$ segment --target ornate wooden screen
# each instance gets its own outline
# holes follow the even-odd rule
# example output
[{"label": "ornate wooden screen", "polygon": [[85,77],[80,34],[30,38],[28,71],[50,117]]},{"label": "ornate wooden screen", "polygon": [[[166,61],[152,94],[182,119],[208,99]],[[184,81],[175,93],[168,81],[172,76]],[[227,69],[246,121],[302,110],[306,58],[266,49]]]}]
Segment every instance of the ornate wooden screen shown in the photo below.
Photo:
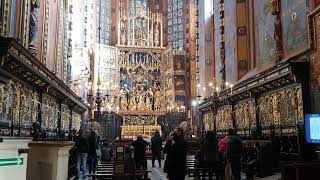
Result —
[{"label": "ornate wooden screen", "polygon": [[211,112],[207,112],[209,113],[204,114],[204,125],[205,131],[209,131],[214,129],[214,120],[213,113]]},{"label": "ornate wooden screen", "polygon": [[216,125],[217,131],[225,131],[230,128],[233,128],[232,110],[232,107],[229,105],[226,105],[217,110],[217,114],[215,115],[216,121]]},{"label": "ornate wooden screen", "polygon": [[238,132],[244,135],[249,135],[249,131],[256,128],[256,108],[254,99],[249,99],[240,102],[236,105],[234,107],[234,111],[236,126],[238,130]]},{"label": "ornate wooden screen", "polygon": [[293,87],[295,88],[290,88],[260,97],[258,100],[258,112],[259,116],[260,124],[263,130],[265,129],[264,133],[268,133],[270,127],[272,126],[279,132],[281,127],[283,133],[292,133],[296,131],[296,124],[303,124],[304,119],[303,117],[302,94],[300,87]]}]

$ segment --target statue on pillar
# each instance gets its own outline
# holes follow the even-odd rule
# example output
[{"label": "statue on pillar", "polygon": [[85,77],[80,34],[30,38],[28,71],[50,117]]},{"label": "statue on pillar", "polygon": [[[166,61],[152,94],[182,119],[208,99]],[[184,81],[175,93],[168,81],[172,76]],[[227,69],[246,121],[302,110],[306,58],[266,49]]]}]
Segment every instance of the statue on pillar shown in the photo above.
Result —
[{"label": "statue on pillar", "polygon": [[155,46],[159,46],[159,24],[157,21],[155,25],[155,29],[154,32],[155,30],[154,35],[154,44]]},{"label": "statue on pillar", "polygon": [[122,24],[121,33],[121,43],[120,41],[121,45],[125,45],[126,43],[126,29],[124,28],[127,28],[123,25]]},{"label": "statue on pillar", "polygon": [[160,88],[157,88],[157,91],[155,93],[155,111],[160,111],[161,107],[161,100],[162,98],[161,97]]},{"label": "statue on pillar", "polygon": [[29,40],[30,43],[29,44],[31,49],[36,50],[36,49],[38,45],[38,40],[39,22],[39,18],[40,14],[39,7],[40,5],[39,0],[32,0],[31,7],[30,19]]}]

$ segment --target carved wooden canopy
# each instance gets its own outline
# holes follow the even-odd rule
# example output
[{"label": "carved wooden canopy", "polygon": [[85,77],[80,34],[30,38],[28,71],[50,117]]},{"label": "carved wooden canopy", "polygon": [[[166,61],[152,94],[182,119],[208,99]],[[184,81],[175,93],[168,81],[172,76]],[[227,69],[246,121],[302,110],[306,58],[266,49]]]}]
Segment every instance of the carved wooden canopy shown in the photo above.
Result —
[{"label": "carved wooden canopy", "polygon": [[87,110],[88,106],[69,88],[48,69],[27,50],[14,39],[12,38],[6,38],[0,37],[0,70],[1,74],[9,79],[13,79],[23,84],[29,88],[34,90],[40,93],[44,93],[48,94],[53,97],[59,102],[63,103],[75,109],[74,111],[81,113]]}]

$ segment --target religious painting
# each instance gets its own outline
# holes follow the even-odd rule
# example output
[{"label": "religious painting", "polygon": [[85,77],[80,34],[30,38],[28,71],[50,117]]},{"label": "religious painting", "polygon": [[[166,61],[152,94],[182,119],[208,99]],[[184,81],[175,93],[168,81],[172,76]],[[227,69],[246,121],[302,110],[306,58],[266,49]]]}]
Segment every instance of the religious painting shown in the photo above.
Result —
[{"label": "religious painting", "polygon": [[176,105],[179,107],[181,106],[185,106],[185,96],[181,96],[177,95],[175,98]]},{"label": "religious painting", "polygon": [[212,112],[207,112],[209,113],[204,114],[204,127],[205,131],[212,131],[214,129],[214,125],[213,114]]},{"label": "religious painting", "polygon": [[72,112],[72,125],[71,129],[74,130],[78,131],[79,129],[80,131],[81,125],[81,121],[82,123],[81,116],[81,115],[75,112]]},{"label": "religious painting", "polygon": [[61,129],[66,131],[69,130],[70,120],[70,110],[71,112],[70,108],[66,105],[64,104],[60,105],[62,106],[61,111],[62,109],[61,116],[61,125],[60,127]]},{"label": "religious painting", "polygon": [[185,90],[185,76],[183,75],[176,75],[174,76],[175,84],[175,90],[177,91],[181,90]]},{"label": "religious painting", "polygon": [[291,129],[291,132],[294,131],[297,124],[303,124],[303,119],[304,121],[303,114],[302,95],[301,86],[286,89],[270,94],[264,95],[258,99],[258,111],[260,124],[263,129],[270,129],[270,127],[274,127],[277,129],[281,128]]},{"label": "religious painting", "polygon": [[220,131],[224,131],[230,128],[233,128],[232,110],[231,106],[227,105],[218,109],[216,115],[215,114],[216,124],[216,129]]},{"label": "religious painting", "polygon": [[307,48],[308,46],[308,40],[307,21],[307,16],[308,12],[307,1],[305,0],[283,0],[282,2],[281,0],[282,19],[282,23],[284,38],[284,45],[283,43],[284,53],[287,55]]},{"label": "religious painting", "polygon": [[276,60],[273,54],[276,49],[276,42],[274,38],[274,19],[272,15],[272,5],[270,0],[261,0],[257,1],[253,1],[255,10],[254,13],[254,24],[256,51],[256,65],[257,67],[261,67],[271,63],[276,61],[274,60]]},{"label": "religious painting", "polygon": [[283,43],[284,53],[287,55],[304,49],[308,47],[308,40],[307,21],[307,17],[308,11],[307,4],[306,0],[283,0],[282,2],[281,0],[282,24],[284,36],[284,45]]},{"label": "religious painting", "polygon": [[310,63],[310,72],[309,70],[310,76],[310,88],[311,106],[311,110],[313,113],[320,112],[320,70],[319,72],[320,66],[319,60],[320,58],[320,20],[319,11],[311,15],[311,17],[314,24],[309,25],[314,28],[314,32],[315,38],[310,40],[315,44],[316,49],[314,53],[311,54]]},{"label": "religious painting", "polygon": [[55,130],[58,128],[58,114],[60,113],[59,106],[55,99],[52,97],[46,94],[43,94],[42,101],[42,115],[41,120],[42,118],[42,123],[41,125],[44,129]]},{"label": "religious painting", "polygon": [[256,111],[255,104],[253,99],[248,99],[250,100],[245,100],[235,105],[234,110],[236,124],[238,129],[244,130],[245,129],[255,129],[256,127]]},{"label": "religious painting", "polygon": [[225,1],[224,6],[225,17],[224,21],[225,25],[225,30],[224,34],[225,40],[225,47],[226,45],[225,52],[225,62],[226,80],[230,82],[235,82],[237,79],[237,75],[236,68],[237,70],[236,60],[237,62],[236,53],[236,38],[237,34],[236,19],[236,1]]},{"label": "religious painting", "polygon": [[174,62],[174,67],[175,71],[184,71],[185,69],[185,62],[184,58],[186,58],[182,55],[178,55],[174,56],[175,59],[174,60],[175,64]]}]

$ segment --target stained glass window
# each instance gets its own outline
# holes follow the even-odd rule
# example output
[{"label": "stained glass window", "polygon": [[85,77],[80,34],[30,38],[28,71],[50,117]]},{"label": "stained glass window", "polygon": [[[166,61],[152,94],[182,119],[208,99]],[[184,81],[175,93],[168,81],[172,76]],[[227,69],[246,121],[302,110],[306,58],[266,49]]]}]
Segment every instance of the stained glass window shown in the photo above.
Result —
[{"label": "stained glass window", "polygon": [[[97,11],[97,27],[99,27],[99,21],[100,19],[100,28],[101,26],[100,35],[100,42],[101,44],[110,45],[110,37],[111,27],[110,29],[111,23],[111,0],[104,0],[102,1],[97,1],[97,7],[96,5]],[[96,41],[99,42],[99,30],[100,29],[96,28]],[[101,13],[99,12],[100,10],[101,7]],[[101,6],[99,3],[101,2]],[[99,15],[101,15],[100,18],[99,17]]]},{"label": "stained glass window", "polygon": [[169,0],[168,3],[168,40],[172,47],[172,48],[176,50],[183,49],[183,37],[184,39],[183,26],[183,0]]}]

